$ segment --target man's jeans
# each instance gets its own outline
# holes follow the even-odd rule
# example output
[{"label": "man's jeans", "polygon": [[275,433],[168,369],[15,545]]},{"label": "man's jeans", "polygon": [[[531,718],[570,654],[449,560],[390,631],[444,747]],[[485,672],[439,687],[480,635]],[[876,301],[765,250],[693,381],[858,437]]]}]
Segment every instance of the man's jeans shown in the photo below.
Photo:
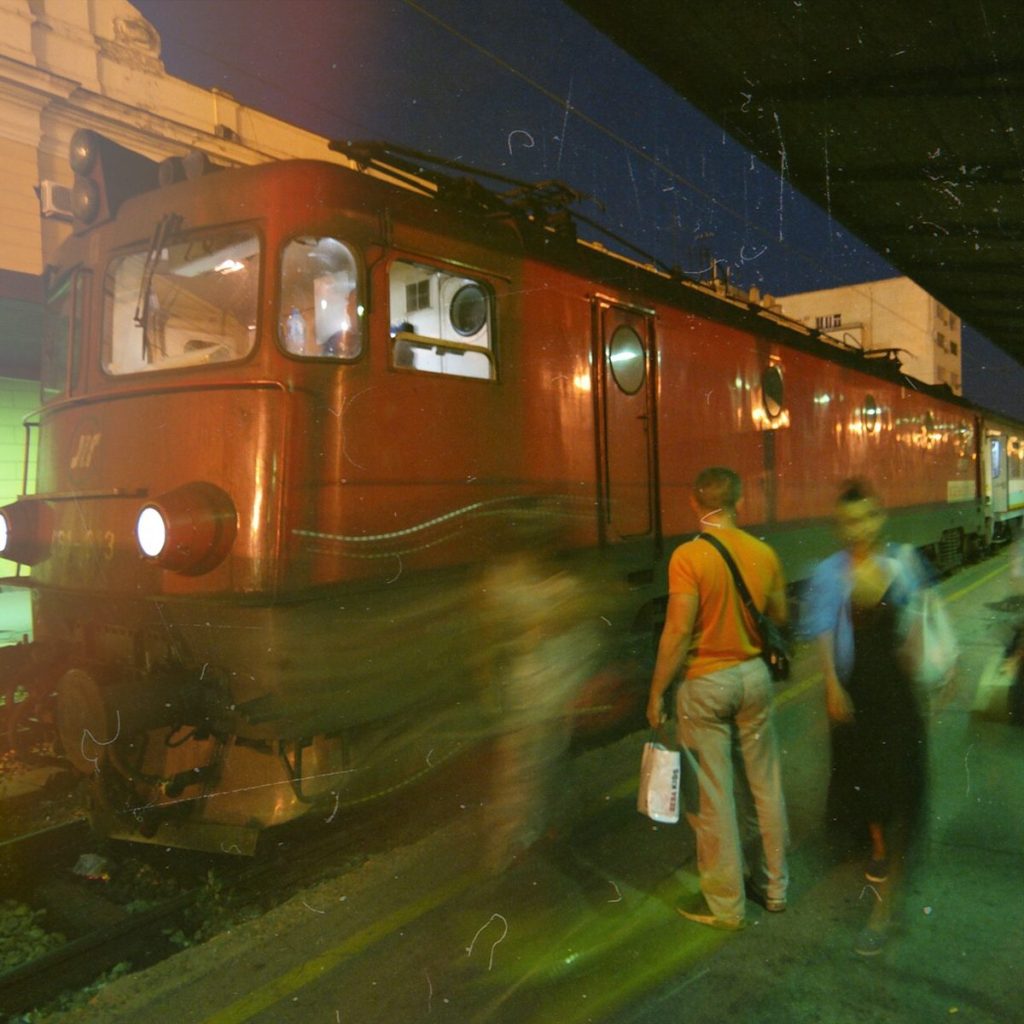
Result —
[{"label": "man's jeans", "polygon": [[771,679],[766,665],[759,657],[707,675],[686,680],[676,693],[680,743],[699,784],[699,811],[688,806],[688,819],[696,834],[697,859],[702,891],[713,915],[734,923],[744,918],[744,845],[749,843],[751,881],[770,900],[785,900],[788,882],[785,848],[788,837],[778,748],[771,711],[773,694]]}]

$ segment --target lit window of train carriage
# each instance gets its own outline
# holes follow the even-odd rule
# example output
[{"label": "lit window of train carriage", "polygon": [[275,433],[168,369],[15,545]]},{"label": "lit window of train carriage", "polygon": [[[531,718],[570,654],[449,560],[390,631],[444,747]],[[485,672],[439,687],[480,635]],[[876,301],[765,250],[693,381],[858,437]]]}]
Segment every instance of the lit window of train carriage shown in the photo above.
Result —
[{"label": "lit window of train carriage", "polygon": [[394,366],[431,373],[487,379],[495,376],[491,338],[491,304],[486,284],[433,266],[397,259],[389,268],[389,314],[391,323],[392,359]]}]

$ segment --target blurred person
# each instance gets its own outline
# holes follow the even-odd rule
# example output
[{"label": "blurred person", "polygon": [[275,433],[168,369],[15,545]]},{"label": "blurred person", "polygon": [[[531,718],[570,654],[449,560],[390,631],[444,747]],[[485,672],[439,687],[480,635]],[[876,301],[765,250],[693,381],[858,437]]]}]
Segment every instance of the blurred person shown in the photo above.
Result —
[{"label": "blurred person", "polygon": [[1003,671],[1010,681],[1007,697],[1007,706],[1009,718],[1012,724],[1024,727],[1024,622],[1017,625],[1003,652]]},{"label": "blurred person", "polygon": [[808,584],[801,624],[802,632],[814,641],[825,684],[826,709],[830,720],[831,763],[826,810],[828,826],[845,841],[870,841],[870,858],[864,872],[874,898],[872,914],[854,949],[865,956],[877,953],[885,943],[897,881],[923,819],[927,759],[925,722],[916,688],[899,652],[903,637],[901,613],[926,577],[915,554],[913,567],[899,549],[884,546],[881,539],[886,518],[880,500],[866,481],[849,479],[841,487],[835,511],[835,523],[843,548],[819,564]]},{"label": "blurred person", "polygon": [[[773,691],[769,670],[760,656],[760,640],[745,611],[729,569],[718,550],[698,537],[677,547],[670,560],[668,605],[649,693],[647,719],[653,730],[665,722],[664,695],[682,672],[676,695],[678,740],[699,783],[699,809],[687,808],[687,816],[695,832],[703,907],[676,909],[686,919],[716,928],[737,929],[745,924],[745,893],[772,913],[785,910],[788,884],[786,817],[779,756],[772,712]],[[779,625],[786,623],[785,581],[778,557],[769,546],[735,525],[741,494],[741,478],[730,469],[714,466],[698,474],[690,501],[702,529],[712,532],[731,554],[757,607]],[[751,851],[751,879],[744,885],[744,830],[752,822],[737,807],[736,788],[747,786],[756,814],[757,835]],[[734,774],[734,762],[742,762],[744,779]]]},{"label": "blurred person", "polygon": [[1011,595],[1024,598],[1024,531],[1017,536],[1012,544],[1010,560],[1010,585]]},{"label": "blurred person", "polygon": [[493,746],[493,769],[486,808],[484,868],[494,873],[506,869],[541,837],[558,815],[557,771],[568,750],[573,721],[573,704],[592,670],[599,643],[594,624],[593,603],[580,579],[561,564],[553,548],[558,528],[553,514],[531,509],[518,517],[512,541],[484,567],[479,582],[477,606],[481,621],[480,665],[496,736]]}]

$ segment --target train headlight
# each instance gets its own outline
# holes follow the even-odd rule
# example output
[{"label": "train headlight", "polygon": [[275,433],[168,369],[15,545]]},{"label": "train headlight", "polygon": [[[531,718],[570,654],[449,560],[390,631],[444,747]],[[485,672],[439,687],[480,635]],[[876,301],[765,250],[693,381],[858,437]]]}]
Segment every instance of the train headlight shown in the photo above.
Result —
[{"label": "train headlight", "polygon": [[169,492],[143,506],[137,515],[135,531],[140,552],[149,561],[165,569],[187,575],[199,575],[210,571],[223,561],[232,546],[237,530],[237,512],[230,497],[217,486],[204,482],[193,482]]},{"label": "train headlight", "polygon": [[147,558],[158,558],[165,548],[167,539],[167,523],[159,508],[153,505],[143,507],[138,516],[136,526],[137,541],[142,552]]},{"label": "train headlight", "polygon": [[46,502],[36,499],[23,499],[0,509],[0,557],[25,565],[34,565],[46,559],[50,553],[50,540],[52,533],[52,510]]}]

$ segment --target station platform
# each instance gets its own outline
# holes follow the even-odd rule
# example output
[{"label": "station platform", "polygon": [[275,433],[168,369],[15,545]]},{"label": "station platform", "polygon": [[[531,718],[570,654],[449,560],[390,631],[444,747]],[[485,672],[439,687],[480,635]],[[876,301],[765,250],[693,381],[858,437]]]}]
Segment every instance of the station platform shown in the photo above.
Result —
[{"label": "station platform", "polygon": [[242,924],[145,971],[119,978],[76,1010],[31,1018],[38,1024],[171,1024],[370,1024],[419,1021],[458,1024],[653,1024],[728,1021],[732,1024],[913,1024],[949,1020],[996,1024],[1024,1019],[1019,963],[1024,943],[1024,732],[987,704],[976,710],[979,683],[1024,613],[1024,595],[1013,593],[1005,552],[943,581],[962,651],[954,690],[930,716],[931,796],[927,843],[916,869],[905,883],[887,944],[876,957],[859,957],[852,948],[876,895],[863,876],[866,856],[838,860],[825,841],[821,823],[829,757],[822,687],[808,650],[798,657],[794,677],[778,693],[778,717],[792,834],[789,910],[770,916],[749,903],[750,924],[740,933],[717,932],[682,920],[674,907],[697,891],[692,834],[687,825],[655,825],[635,812],[635,789],[643,732],[575,758],[564,779],[566,803],[557,834],[540,843],[499,877],[479,870],[483,813],[478,788],[446,792],[437,807],[441,826],[338,874],[257,920]]}]

